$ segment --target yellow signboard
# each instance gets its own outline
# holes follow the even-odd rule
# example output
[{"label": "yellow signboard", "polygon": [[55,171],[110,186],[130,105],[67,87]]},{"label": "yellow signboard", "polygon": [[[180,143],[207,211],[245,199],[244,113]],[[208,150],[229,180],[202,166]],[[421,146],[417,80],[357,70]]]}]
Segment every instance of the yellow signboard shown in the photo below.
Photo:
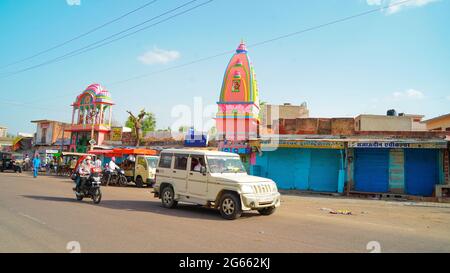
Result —
[{"label": "yellow signboard", "polygon": [[117,128],[112,128],[111,131],[111,141],[121,141],[122,139],[122,128],[120,127],[115,127]]},{"label": "yellow signboard", "polygon": [[266,148],[297,148],[318,149],[344,149],[345,147],[344,142],[334,141],[307,140],[279,140],[273,139],[271,140],[261,140],[258,146],[263,149]]}]

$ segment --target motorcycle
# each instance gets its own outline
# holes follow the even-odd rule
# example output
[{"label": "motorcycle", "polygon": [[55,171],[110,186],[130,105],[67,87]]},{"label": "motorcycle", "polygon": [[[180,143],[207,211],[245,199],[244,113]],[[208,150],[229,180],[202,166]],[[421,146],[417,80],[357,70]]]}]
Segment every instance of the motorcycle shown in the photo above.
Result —
[{"label": "motorcycle", "polygon": [[76,200],[81,201],[85,197],[92,198],[93,202],[96,204],[100,203],[102,196],[100,188],[101,174],[101,168],[92,168],[90,175],[80,175],[80,183],[79,187],[75,189]]},{"label": "motorcycle", "polygon": [[128,181],[126,176],[125,175],[125,170],[119,168],[113,172],[105,170],[103,173],[102,181],[102,185],[103,185],[107,186],[111,184],[112,185],[126,186],[128,185]]}]

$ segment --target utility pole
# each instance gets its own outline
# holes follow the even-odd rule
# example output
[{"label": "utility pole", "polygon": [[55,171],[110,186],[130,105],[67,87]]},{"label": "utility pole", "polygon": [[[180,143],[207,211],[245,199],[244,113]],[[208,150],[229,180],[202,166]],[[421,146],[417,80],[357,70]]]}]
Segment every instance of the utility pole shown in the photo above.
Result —
[{"label": "utility pole", "polygon": [[65,123],[63,123],[62,126],[62,132],[61,147],[61,155],[62,155],[64,144],[64,139],[65,127]]},{"label": "utility pole", "polygon": [[95,121],[98,114],[98,112],[96,108],[94,109],[92,109],[90,114],[91,116],[91,140],[89,141],[90,145],[90,150],[93,150],[95,141],[94,138],[94,133]]}]

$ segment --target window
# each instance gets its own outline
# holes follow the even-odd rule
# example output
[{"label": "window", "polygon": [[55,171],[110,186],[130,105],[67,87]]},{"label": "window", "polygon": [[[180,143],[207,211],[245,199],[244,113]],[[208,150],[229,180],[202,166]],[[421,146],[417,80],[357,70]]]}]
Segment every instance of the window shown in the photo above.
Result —
[{"label": "window", "polygon": [[157,157],[150,157],[152,158],[147,158],[147,162],[149,167],[152,168],[156,168],[156,166],[158,159]]},{"label": "window", "polygon": [[46,144],[46,138],[47,132],[47,128],[42,128],[41,137],[41,142],[42,144]]},{"label": "window", "polygon": [[208,159],[208,163],[210,170],[210,172],[215,173],[245,173],[246,171],[239,157],[237,156],[208,156],[207,159]]},{"label": "window", "polygon": [[188,155],[175,155],[175,162],[174,169],[182,170],[186,170],[187,169],[187,165]]},{"label": "window", "polygon": [[204,156],[191,156],[191,166],[190,170],[193,171],[199,172],[201,171],[201,167],[206,167]]},{"label": "window", "polygon": [[164,168],[170,168],[171,166],[172,158],[172,154],[162,154],[160,158],[159,167]]},{"label": "window", "polygon": [[140,165],[145,169],[147,169],[146,161],[145,158],[141,157],[138,157],[138,165]]}]

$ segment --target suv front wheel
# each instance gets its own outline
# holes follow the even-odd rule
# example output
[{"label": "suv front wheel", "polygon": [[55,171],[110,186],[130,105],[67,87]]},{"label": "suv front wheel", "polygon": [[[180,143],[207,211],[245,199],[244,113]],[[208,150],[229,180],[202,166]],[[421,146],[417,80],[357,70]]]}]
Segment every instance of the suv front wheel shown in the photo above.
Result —
[{"label": "suv front wheel", "polygon": [[225,193],[221,198],[219,204],[219,209],[222,216],[224,218],[228,220],[232,220],[236,219],[240,217],[242,213],[240,201],[237,195],[235,194],[229,193]]},{"label": "suv front wheel", "polygon": [[175,208],[178,202],[174,199],[174,191],[172,187],[171,186],[167,186],[163,188],[161,192],[161,198],[163,207],[168,208]]}]

